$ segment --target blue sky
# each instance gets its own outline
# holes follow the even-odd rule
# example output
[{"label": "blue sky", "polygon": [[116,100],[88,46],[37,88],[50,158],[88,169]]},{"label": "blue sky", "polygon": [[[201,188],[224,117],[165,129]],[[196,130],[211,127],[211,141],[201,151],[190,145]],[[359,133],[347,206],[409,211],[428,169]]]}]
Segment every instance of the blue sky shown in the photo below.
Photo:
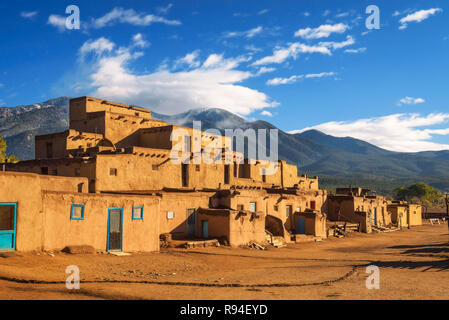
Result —
[{"label": "blue sky", "polygon": [[[26,105],[63,95],[74,96],[90,95],[115,101],[148,107],[157,112],[171,114],[194,108],[220,107],[239,114],[251,120],[260,119],[268,121],[286,131],[296,132],[312,128],[337,136],[354,136],[390,150],[415,151],[449,149],[449,78],[449,3],[445,1],[350,1],[344,0],[284,1],[187,1],[24,1],[4,2],[0,3],[0,106]],[[80,10],[81,27],[78,31],[64,28],[67,5],[77,5]],[[365,23],[367,6],[375,4],[380,9],[380,30],[367,30]]]}]

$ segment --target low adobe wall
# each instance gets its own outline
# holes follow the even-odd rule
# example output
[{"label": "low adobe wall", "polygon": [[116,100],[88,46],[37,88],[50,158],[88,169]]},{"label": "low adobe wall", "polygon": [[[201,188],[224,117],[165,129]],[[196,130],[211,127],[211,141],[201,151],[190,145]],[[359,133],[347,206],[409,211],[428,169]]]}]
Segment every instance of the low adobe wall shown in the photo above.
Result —
[{"label": "low adobe wall", "polygon": [[265,215],[246,211],[239,211],[223,209],[222,210],[212,209],[200,209],[198,211],[196,228],[198,237],[202,236],[202,221],[208,221],[209,231],[209,238],[216,238],[225,237],[229,242],[230,246],[235,247],[248,244],[252,241],[259,242],[265,241]]},{"label": "low adobe wall", "polygon": [[[43,195],[44,213],[44,230],[43,249],[62,249],[67,246],[74,245],[90,245],[96,249],[105,251],[107,247],[108,227],[108,208],[123,208],[123,233],[123,251],[131,252],[142,251],[159,251],[159,227],[158,223],[159,205],[159,197],[152,196],[88,194],[67,193],[44,191]],[[70,214],[72,204],[84,205],[84,220],[71,220]],[[133,206],[143,206],[143,220],[132,220],[132,212]]]}]

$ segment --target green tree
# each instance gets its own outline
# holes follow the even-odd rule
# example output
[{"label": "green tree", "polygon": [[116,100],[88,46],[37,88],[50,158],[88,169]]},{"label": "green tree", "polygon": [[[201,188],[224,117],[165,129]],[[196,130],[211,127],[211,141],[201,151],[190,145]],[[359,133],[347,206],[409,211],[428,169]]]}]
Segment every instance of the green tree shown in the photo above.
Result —
[{"label": "green tree", "polygon": [[421,204],[427,206],[434,205],[438,204],[441,200],[442,195],[440,191],[426,184],[419,182],[407,187],[403,186],[399,187],[394,190],[394,195],[397,200],[409,201]]},{"label": "green tree", "polygon": [[19,159],[15,156],[13,155],[9,156],[8,157],[6,152],[7,146],[6,142],[0,134],[0,163],[14,163],[19,161]]}]

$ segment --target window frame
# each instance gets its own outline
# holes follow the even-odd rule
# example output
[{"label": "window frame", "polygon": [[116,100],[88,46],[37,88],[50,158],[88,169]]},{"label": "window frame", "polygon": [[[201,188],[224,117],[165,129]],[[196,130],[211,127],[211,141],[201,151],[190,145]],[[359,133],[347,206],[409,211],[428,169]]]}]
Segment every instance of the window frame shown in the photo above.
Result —
[{"label": "window frame", "polygon": [[[70,219],[72,220],[76,220],[80,221],[85,219],[85,205],[79,204],[72,204],[71,206],[71,210]],[[73,216],[74,208],[78,207],[82,207],[81,218],[75,217]]]},{"label": "window frame", "polygon": [[[132,220],[135,221],[139,221],[143,220],[144,210],[144,206],[133,206],[132,211]],[[135,213],[135,209],[141,209],[141,214],[140,218],[135,218],[134,213]]]}]

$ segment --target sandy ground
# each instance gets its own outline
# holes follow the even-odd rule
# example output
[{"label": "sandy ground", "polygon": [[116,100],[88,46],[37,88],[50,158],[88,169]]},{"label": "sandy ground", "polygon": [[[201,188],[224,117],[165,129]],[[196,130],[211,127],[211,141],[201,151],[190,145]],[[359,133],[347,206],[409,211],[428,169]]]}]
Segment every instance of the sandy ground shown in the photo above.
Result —
[{"label": "sandy ground", "polygon": [[[379,234],[364,234],[354,233],[346,238],[334,238],[316,242],[289,245],[285,248],[263,251],[239,248],[164,249],[159,253],[145,253],[119,257],[107,254],[99,255],[72,255],[58,252],[53,256],[46,254],[29,253],[0,258],[0,299],[155,299],[159,300],[192,299],[344,299],[449,299],[449,259],[448,230],[446,225],[425,225],[409,230]],[[81,277],[81,290],[69,290],[65,288],[66,268],[69,264],[79,266]],[[368,265],[377,265],[380,271],[380,289],[367,290],[365,282],[369,274],[365,272]],[[31,279],[35,283],[22,283]]]}]

